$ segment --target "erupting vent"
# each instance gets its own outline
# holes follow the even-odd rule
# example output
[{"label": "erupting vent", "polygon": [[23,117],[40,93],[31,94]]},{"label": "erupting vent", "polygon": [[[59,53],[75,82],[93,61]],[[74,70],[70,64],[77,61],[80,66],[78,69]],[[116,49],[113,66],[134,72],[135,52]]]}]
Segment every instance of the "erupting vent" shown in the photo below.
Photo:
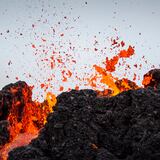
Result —
[{"label": "erupting vent", "polygon": [[[110,97],[106,96],[99,96],[94,90],[74,90],[60,94],[57,98],[57,102],[54,108],[54,112],[50,114],[44,127],[37,138],[33,140],[30,144],[24,147],[20,147],[12,150],[9,154],[9,160],[27,160],[31,159],[38,160],[49,160],[53,159],[58,160],[109,160],[151,160],[158,160],[160,151],[160,126],[159,128],[160,120],[160,90],[159,86],[160,82],[159,79],[153,79],[155,86],[151,83],[143,88],[136,89],[137,87],[131,80],[126,86],[126,80],[122,79],[116,83],[119,89],[121,90],[121,86],[127,90],[115,96]],[[148,74],[153,78],[155,73],[159,78],[159,70],[152,70],[144,76],[144,80]],[[130,87],[134,89],[128,90]]]},{"label": "erupting vent", "polygon": [[[52,145],[54,146],[59,144],[59,141],[64,140],[62,133],[58,131],[60,126],[63,121],[68,123],[68,118],[63,117],[63,115],[60,110],[64,111],[63,110],[63,106],[67,106],[71,108],[64,108],[65,117],[71,115],[67,111],[73,112],[72,107],[75,105],[78,119],[79,115],[79,110],[83,105],[84,116],[88,123],[87,119],[92,117],[88,112],[84,111],[90,109],[95,106],[90,107],[90,100],[92,101],[96,100],[95,102],[100,108],[100,112],[105,113],[109,109],[115,108],[113,104],[107,110],[107,107],[101,110],[101,107],[103,107],[109,103],[114,99],[117,104],[116,97],[111,97],[115,94],[132,89],[132,92],[138,94],[138,93],[142,94],[143,90],[146,92],[145,95],[150,92],[143,89],[138,89],[139,87],[133,82],[124,78],[120,80],[114,81],[106,74],[105,70],[100,67],[96,67],[97,71],[102,75],[102,79],[105,84],[113,84],[108,86],[112,89],[107,89],[103,91],[98,91],[94,92],[90,90],[78,91],[72,91],[69,93],[64,93],[57,97],[58,99],[58,104],[56,97],[51,93],[47,93],[46,100],[42,103],[36,102],[32,100],[32,87],[30,87],[24,82],[20,81],[14,84],[11,84],[3,88],[0,92],[0,133],[1,159],[3,160],[7,159],[7,155],[9,151],[16,147],[22,146],[28,144],[30,140],[38,136],[38,131],[43,127],[46,122],[47,115],[52,112],[53,107],[57,102],[58,111],[50,115],[58,118],[53,121],[53,130],[49,130],[52,125],[52,121],[49,116],[47,126],[43,130],[41,134],[47,138],[46,134],[52,135],[52,131],[57,132],[53,134],[62,137],[58,140],[53,141],[48,139],[45,143],[49,145],[51,141]],[[160,69],[154,69],[145,74],[144,77],[143,83],[145,87],[154,87],[155,95],[160,83]],[[19,160],[24,159],[25,154],[26,150],[22,151],[23,154],[20,156],[17,149],[14,157],[11,153],[11,159]],[[97,138],[86,143],[90,143],[93,152],[99,148],[101,144],[95,145],[98,143]],[[122,94],[122,102],[128,100],[124,96],[125,94],[129,94],[129,92],[124,93],[117,96],[120,98]],[[106,101],[106,103],[99,104],[99,100],[98,96],[103,98],[101,99]],[[128,123],[130,123],[130,115],[125,116],[129,116],[124,123],[128,126]],[[32,142],[31,145],[36,145],[38,139]],[[89,129],[85,130],[86,134],[90,133]],[[106,124],[105,128],[110,126],[112,124]],[[99,131],[98,126],[95,126],[98,133]],[[85,102],[83,104],[83,98],[86,98]],[[82,101],[78,100],[80,99],[82,93]],[[131,113],[127,111],[126,114],[130,114]],[[54,150],[54,155],[56,158],[56,154]],[[72,125],[68,128],[72,129]],[[66,134],[70,134],[69,130]],[[85,148],[88,146],[89,144],[86,144]],[[75,122],[72,120],[74,125]],[[115,122],[117,119],[115,117]],[[62,119],[60,118],[62,115]],[[83,118],[79,118],[82,120]],[[83,141],[78,143],[82,143]],[[74,156],[74,152],[72,156]],[[72,116],[75,117],[76,115]],[[110,97],[112,98],[108,99]]]},{"label": "erupting vent", "polygon": [[[141,78],[135,73],[133,73],[133,82],[126,78],[125,72],[122,79],[118,78],[115,74],[117,67],[122,67],[126,71],[131,68],[126,59],[132,57],[135,53],[134,47],[130,45],[128,46],[117,37],[116,39],[111,39],[111,50],[116,53],[110,58],[106,57],[104,62],[100,65],[96,64],[92,64],[90,67],[91,73],[80,75],[77,74],[75,69],[72,70],[75,66],[77,62],[72,54],[66,53],[62,54],[56,51],[56,47],[52,44],[49,48],[51,52],[48,51],[48,47],[47,40],[42,40],[44,45],[35,46],[33,43],[32,48],[37,61],[37,65],[42,71],[47,68],[50,74],[46,76],[43,83],[36,79],[36,81],[40,87],[46,94],[46,98],[42,103],[32,100],[32,90],[36,86],[30,87],[25,82],[19,81],[15,84],[11,84],[3,88],[0,92],[0,160],[6,160],[9,151],[16,147],[27,145],[33,138],[37,137],[39,131],[47,121],[47,115],[53,111],[53,106],[57,104],[57,99],[53,92],[57,92],[56,87],[61,92],[65,90],[70,92],[72,88],[66,88],[66,86],[73,82],[76,83],[75,90],[81,89],[81,85],[91,88],[96,91],[96,97],[102,98],[106,97],[106,99],[114,97],[124,91],[133,90],[137,90],[141,88],[134,81]],[[157,90],[160,79],[160,72],[157,68],[144,75],[143,85],[146,87],[150,86]],[[51,145],[58,145],[59,141],[63,141],[64,137],[62,135],[62,139],[54,140],[50,139],[49,141],[44,140],[44,143],[49,146],[51,140]],[[83,102],[73,100],[68,102],[71,105],[79,107]],[[56,156],[61,151],[56,151],[56,146],[52,151],[47,146],[47,150],[49,150],[50,154]],[[138,69],[142,69],[142,64],[134,64],[133,67]],[[52,136],[52,134],[60,134],[49,129],[48,136]],[[60,125],[53,123],[54,129],[61,128],[61,124]],[[62,106],[58,102],[58,107],[63,110],[63,105],[68,105],[66,101]],[[58,124],[59,118],[61,119],[61,115],[59,113],[55,120]],[[92,146],[95,150],[98,147],[96,146],[93,139]],[[12,153],[11,156],[14,160],[25,160],[25,158],[20,156],[22,158],[20,159],[13,158]],[[95,48],[96,56],[102,54],[96,50]],[[64,100],[65,102],[68,95],[64,93]],[[72,91],[79,95],[79,91]],[[86,94],[90,97],[87,91],[82,94]],[[50,125],[49,116],[47,125]],[[57,77],[56,76],[55,71],[59,73]],[[89,66],[84,66],[84,70]],[[90,158],[84,157],[84,159],[92,159]],[[84,148],[87,150],[87,144]],[[89,99],[84,102],[88,103]],[[29,78],[33,77],[29,74]],[[95,126],[98,130],[99,126]],[[71,132],[67,131],[68,135]],[[66,151],[69,150],[64,147]],[[88,129],[85,131],[90,132]],[[49,92],[51,88],[52,92]],[[76,132],[71,134],[77,134]],[[34,142],[39,143],[36,141],[32,141]],[[53,81],[55,85],[52,84]],[[46,47],[47,51],[45,51]],[[63,101],[62,97],[61,101]],[[65,121],[66,117],[64,117]],[[84,141],[80,142],[80,144]]]},{"label": "erupting vent", "polygon": [[[20,1],[17,0],[0,2],[0,15],[1,21],[0,34],[1,74],[1,85],[11,83],[0,90],[0,160],[160,160],[160,69],[160,65],[157,58],[157,50],[160,46],[159,40],[157,34],[159,31],[159,24],[158,19],[160,15],[158,2],[141,2],[110,0],[103,0],[102,2],[89,0],[74,1],[32,0]],[[141,14],[133,15],[134,11]],[[154,51],[154,56],[149,52]],[[141,23],[142,18],[144,23]]]}]

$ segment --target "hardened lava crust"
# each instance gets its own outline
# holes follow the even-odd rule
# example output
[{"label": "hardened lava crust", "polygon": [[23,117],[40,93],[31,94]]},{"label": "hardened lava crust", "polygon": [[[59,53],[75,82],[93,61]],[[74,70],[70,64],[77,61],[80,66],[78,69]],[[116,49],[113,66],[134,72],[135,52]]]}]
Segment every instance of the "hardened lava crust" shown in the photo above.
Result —
[{"label": "hardened lava crust", "polygon": [[9,154],[8,160],[159,160],[160,158],[160,88],[151,87],[125,91],[113,97],[98,97],[96,92],[92,90],[80,90],[78,91],[74,90],[60,94],[57,98],[57,103],[53,110],[55,111],[48,116],[47,122],[37,138],[31,141],[29,145],[13,149]]}]

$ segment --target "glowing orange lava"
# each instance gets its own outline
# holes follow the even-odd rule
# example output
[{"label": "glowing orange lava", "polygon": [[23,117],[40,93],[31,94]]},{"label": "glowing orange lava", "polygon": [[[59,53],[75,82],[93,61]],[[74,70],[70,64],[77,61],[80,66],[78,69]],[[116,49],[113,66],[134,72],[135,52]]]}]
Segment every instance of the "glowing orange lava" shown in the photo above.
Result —
[{"label": "glowing orange lava", "polygon": [[[122,41],[118,42],[118,38],[112,40],[112,49],[121,47],[121,50],[118,51],[116,55],[111,58],[106,57],[105,61],[102,66],[94,64],[92,69],[96,72],[95,73],[86,77],[82,77],[74,72],[71,68],[67,66],[68,64],[71,66],[77,63],[77,60],[69,54],[62,56],[57,52],[53,51],[49,56],[47,51],[43,49],[42,54],[36,53],[38,52],[37,45],[32,44],[31,46],[35,51],[35,56],[39,55],[38,56],[40,63],[37,62],[39,66],[47,64],[52,73],[46,79],[46,81],[40,83],[39,85],[42,90],[46,93],[46,97],[44,102],[40,103],[36,101],[32,101],[32,88],[29,89],[23,88],[22,91],[21,99],[14,102],[7,119],[10,123],[10,143],[5,145],[1,151],[1,155],[3,158],[3,160],[6,160],[8,151],[12,149],[17,146],[26,145],[33,138],[37,136],[39,130],[43,127],[46,122],[46,119],[49,113],[52,112],[52,108],[56,103],[56,96],[52,92],[48,92],[48,88],[52,88],[54,92],[54,88],[51,83],[51,82],[55,81],[56,77],[54,73],[56,69],[58,70],[61,83],[60,86],[56,86],[60,92],[66,90],[71,90],[70,86],[66,89],[64,84],[70,80],[71,78],[75,80],[80,82],[76,84],[74,89],[79,90],[81,85],[84,81],[86,86],[96,90],[99,96],[114,96],[121,92],[131,89],[135,89],[139,88],[135,83],[125,78],[119,79],[112,74],[115,72],[118,65],[120,66],[125,63],[124,59],[130,58],[135,52],[134,47],[130,46],[126,49],[122,48],[125,46],[125,42]],[[19,92],[19,88],[14,88],[14,86],[11,90],[13,94],[13,98]],[[142,84],[148,84],[152,77],[146,77]],[[133,80],[136,80],[137,75],[134,72],[134,76]],[[48,40],[41,38],[42,42],[44,43]],[[22,110],[21,112],[17,109],[22,106]],[[128,70],[131,66],[126,65]],[[64,35],[63,33],[59,36],[63,37]],[[94,51],[98,52],[98,49],[94,49]],[[24,136],[26,141],[22,141]],[[138,68],[137,64],[133,65]],[[122,60],[122,64],[118,61]],[[99,84],[103,84],[102,88]],[[139,66],[142,67],[142,65]]]},{"label": "glowing orange lava", "polygon": [[38,131],[43,127],[46,122],[46,119],[49,113],[52,112],[52,108],[56,103],[56,96],[53,94],[49,92],[46,94],[46,98],[43,103],[36,102],[31,100],[31,89],[27,88],[27,86],[22,86],[25,87],[20,89],[22,89],[22,93],[20,95],[19,89],[21,88],[17,87],[11,87],[10,90],[13,95],[15,95],[19,94],[20,98],[20,100],[15,103],[13,102],[16,100],[13,100],[12,108],[11,109],[7,119],[9,121],[10,125],[9,127],[10,137],[9,143],[5,144],[1,150],[0,151],[0,160],[5,160],[7,159],[7,155],[9,151],[16,147],[25,145],[27,144],[34,138],[38,135]]}]

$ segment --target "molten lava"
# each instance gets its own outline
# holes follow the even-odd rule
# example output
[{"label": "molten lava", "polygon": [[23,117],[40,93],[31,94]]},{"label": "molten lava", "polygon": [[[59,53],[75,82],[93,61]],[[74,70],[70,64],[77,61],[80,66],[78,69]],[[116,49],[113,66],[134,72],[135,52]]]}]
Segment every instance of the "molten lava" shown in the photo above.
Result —
[{"label": "molten lava", "polygon": [[115,71],[116,67],[115,65],[117,64],[120,58],[128,58],[134,54],[134,52],[135,52],[133,47],[129,46],[127,50],[121,50],[118,55],[114,56],[113,58],[109,60],[107,56],[106,61],[106,71],[112,72]]},{"label": "molten lava", "polygon": [[47,93],[46,98],[43,103],[32,101],[32,87],[30,87],[24,82],[19,81],[19,82],[7,86],[2,89],[1,94],[3,95],[2,100],[3,101],[1,104],[0,108],[2,108],[0,118],[2,120],[7,120],[9,123],[9,140],[2,149],[0,157],[3,157],[3,160],[7,159],[7,155],[8,151],[9,151],[15,147],[28,144],[30,140],[37,136],[38,135],[38,131],[43,127],[46,121],[46,119],[49,113],[52,112],[52,108],[56,103],[56,97],[51,93]]},{"label": "molten lava", "polygon": [[[56,96],[51,92],[47,92],[47,88],[52,88],[50,81],[54,81],[55,76],[51,73],[50,77],[47,77],[47,83],[41,83],[40,86],[46,93],[46,97],[43,103],[32,100],[32,87],[30,87],[24,82],[20,81],[14,84],[11,84],[3,88],[0,92],[0,120],[3,123],[5,132],[10,136],[3,140],[2,146],[0,152],[0,160],[6,160],[8,152],[15,147],[28,144],[30,140],[37,136],[39,130],[43,127],[46,122],[46,119],[49,113],[52,112],[52,108],[56,103]],[[87,81],[88,87],[91,87],[96,90],[99,96],[115,96],[121,92],[126,91],[132,89],[138,89],[139,87],[133,82],[125,78],[119,79],[113,75],[118,65],[120,66],[120,58],[124,63],[124,59],[129,58],[134,54],[134,47],[130,46],[126,49],[123,48],[125,44],[122,40],[119,44],[115,39],[112,44],[115,48],[121,46],[123,49],[119,50],[118,54],[114,56],[110,59],[106,56],[105,65],[103,67],[96,64],[93,65],[93,69],[95,69],[95,74],[88,77],[78,77],[78,75],[75,76],[75,80]],[[49,58],[41,59],[42,62],[46,61],[47,63],[51,59],[50,69],[60,68],[62,79],[62,84],[58,87],[61,92],[65,89],[64,85],[69,79],[73,78],[74,75],[70,69],[66,67],[64,58],[53,51],[53,55]],[[156,77],[155,71],[152,71],[144,76],[143,84],[145,87],[152,84],[156,87],[156,81],[159,80],[160,82],[160,77]],[[73,58],[65,60],[68,62],[77,63]],[[82,83],[78,83],[75,87],[76,90],[78,90]],[[106,87],[99,87],[99,83],[103,84]],[[134,74],[133,80],[136,80],[136,74]],[[32,47],[34,49],[37,47],[33,44]],[[66,57],[70,57],[67,54]],[[157,72],[160,72],[158,69]],[[43,40],[44,42],[47,40]],[[37,55],[37,53],[34,54]],[[70,88],[67,89],[70,90]]]},{"label": "molten lava", "polygon": [[136,83],[129,80],[125,78],[122,79],[118,80],[115,82],[115,83],[118,88],[120,92],[126,91],[131,89],[135,89],[134,90],[139,88],[141,88],[137,86]]},{"label": "molten lava", "polygon": [[120,91],[116,85],[115,82],[115,78],[110,74],[112,73],[107,73],[105,69],[96,65],[94,65],[94,66],[96,70],[101,76],[101,83],[103,83],[107,85],[109,89],[110,89],[114,92],[113,93],[112,95],[116,95],[116,94],[120,93]]},{"label": "molten lava", "polygon": [[160,82],[160,69],[153,69],[151,70],[147,73],[144,75],[142,83],[144,86],[144,87],[148,87],[149,86],[157,88]]}]

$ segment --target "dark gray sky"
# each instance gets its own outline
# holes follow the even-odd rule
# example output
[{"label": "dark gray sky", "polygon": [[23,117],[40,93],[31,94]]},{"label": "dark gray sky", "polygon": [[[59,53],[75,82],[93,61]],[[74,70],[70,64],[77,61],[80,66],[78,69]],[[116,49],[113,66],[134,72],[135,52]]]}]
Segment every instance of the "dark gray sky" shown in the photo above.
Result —
[{"label": "dark gray sky", "polygon": [[[46,46],[54,43],[58,50],[62,52],[72,52],[73,56],[78,60],[77,64],[74,68],[78,73],[83,75],[83,72],[90,72],[90,70],[85,70],[82,66],[86,65],[90,66],[95,63],[101,64],[105,59],[104,54],[98,53],[98,56],[92,54],[92,52],[94,37],[96,34],[99,44],[96,46],[99,50],[105,46],[109,48],[111,44],[106,39],[118,36],[121,40],[125,41],[126,45],[131,45],[135,46],[136,54],[133,59],[129,60],[129,64],[140,63],[142,57],[144,54],[149,64],[144,64],[142,70],[138,70],[134,69],[133,72],[135,72],[142,77],[142,76],[151,66],[152,63],[157,67],[159,67],[160,52],[160,42],[159,38],[160,34],[160,23],[159,19],[160,15],[160,0],[44,0],[46,1],[38,0],[0,0],[0,61],[0,69],[1,73],[0,78],[0,88],[9,83],[16,81],[15,77],[17,76],[21,79],[26,81],[30,84],[41,84],[49,74],[51,74],[49,70],[38,67],[36,63],[37,57],[33,56],[34,51],[30,44],[40,45],[40,38],[44,36],[47,40]],[[75,47],[75,51],[68,51],[68,45],[69,41]],[[122,75],[123,71],[120,67],[115,74],[120,77]],[[27,78],[26,74],[29,73],[37,78]],[[113,53],[106,51],[105,55],[111,57]],[[65,85],[70,86],[74,86],[74,80]],[[56,80],[53,84],[55,87],[59,81]],[[63,38],[59,36],[62,33],[66,34]],[[133,76],[133,74],[127,74],[129,78]],[[55,35],[52,31],[52,28],[56,30]],[[88,52],[84,48],[91,48]],[[37,90],[41,90],[38,87],[37,85]],[[34,24],[36,28],[32,28]],[[10,61],[11,65],[7,65]],[[9,78],[5,78],[8,74]],[[56,73],[58,78],[58,73]]]}]

